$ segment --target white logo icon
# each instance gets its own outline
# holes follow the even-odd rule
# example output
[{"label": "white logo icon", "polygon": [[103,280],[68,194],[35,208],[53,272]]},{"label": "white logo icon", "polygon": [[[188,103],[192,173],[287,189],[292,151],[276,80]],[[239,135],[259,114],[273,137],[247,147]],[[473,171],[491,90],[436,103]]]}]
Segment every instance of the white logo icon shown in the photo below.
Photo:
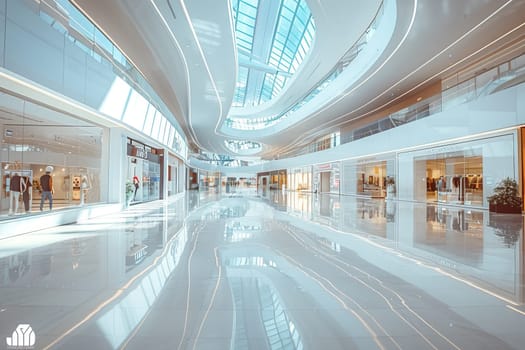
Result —
[{"label": "white logo icon", "polygon": [[19,324],[14,332],[13,332],[11,337],[6,338],[7,345],[11,347],[30,347],[34,346],[36,339],[35,333],[32,328],[29,324]]}]

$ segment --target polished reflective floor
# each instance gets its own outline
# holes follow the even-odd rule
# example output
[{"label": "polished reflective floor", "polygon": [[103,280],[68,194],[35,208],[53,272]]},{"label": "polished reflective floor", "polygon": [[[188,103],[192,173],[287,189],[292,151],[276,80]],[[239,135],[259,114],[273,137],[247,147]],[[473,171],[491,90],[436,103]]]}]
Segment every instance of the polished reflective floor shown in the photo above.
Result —
[{"label": "polished reflective floor", "polygon": [[486,349],[523,349],[525,342],[525,318],[523,217],[519,215],[491,214],[486,211],[439,205],[274,191],[263,193],[241,192],[224,194],[192,192],[168,202],[154,202],[133,206],[119,214],[0,240],[0,348],[67,349]]}]

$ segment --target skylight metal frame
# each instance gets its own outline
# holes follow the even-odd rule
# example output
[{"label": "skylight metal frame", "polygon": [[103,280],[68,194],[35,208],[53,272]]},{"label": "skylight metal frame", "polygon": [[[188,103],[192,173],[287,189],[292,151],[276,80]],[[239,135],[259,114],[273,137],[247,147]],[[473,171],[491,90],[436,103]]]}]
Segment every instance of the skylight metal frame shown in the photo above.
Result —
[{"label": "skylight metal frame", "polygon": [[[278,96],[302,62],[312,43],[315,30],[312,16],[305,0],[280,0],[273,29],[269,30],[257,27],[272,21],[265,22],[259,18],[261,12],[271,15],[275,15],[271,6],[275,5],[275,0],[235,0],[231,3],[234,14],[234,23],[238,53],[254,64],[247,66],[240,62],[237,84],[232,105],[234,107],[247,107],[260,105]],[[265,48],[260,47],[254,53],[254,41],[257,40],[260,46],[262,33],[271,33],[271,39],[264,38]]]}]

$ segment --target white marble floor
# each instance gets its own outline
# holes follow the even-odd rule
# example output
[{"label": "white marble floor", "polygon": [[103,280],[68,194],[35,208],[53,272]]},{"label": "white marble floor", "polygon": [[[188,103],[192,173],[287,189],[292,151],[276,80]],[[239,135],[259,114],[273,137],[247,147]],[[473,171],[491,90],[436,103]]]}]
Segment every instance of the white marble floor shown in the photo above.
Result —
[{"label": "white marble floor", "polygon": [[498,215],[466,208],[349,197],[303,194],[275,191],[262,194],[246,193],[216,194],[191,192],[176,200],[151,202],[133,206],[119,214],[0,240],[0,344],[38,349],[424,349],[522,349],[525,342],[525,321],[523,217],[519,215]]}]

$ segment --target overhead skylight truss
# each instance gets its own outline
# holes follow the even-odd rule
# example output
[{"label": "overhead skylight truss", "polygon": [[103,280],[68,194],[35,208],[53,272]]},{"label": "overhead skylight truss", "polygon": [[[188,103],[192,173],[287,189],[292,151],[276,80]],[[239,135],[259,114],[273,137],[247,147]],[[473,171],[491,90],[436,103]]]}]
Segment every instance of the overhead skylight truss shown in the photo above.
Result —
[{"label": "overhead skylight truss", "polygon": [[233,107],[243,107],[256,106],[270,100],[278,95],[295,72],[305,57],[313,41],[315,29],[310,11],[304,0],[233,0],[233,6],[239,63],[238,79],[233,103]]}]

